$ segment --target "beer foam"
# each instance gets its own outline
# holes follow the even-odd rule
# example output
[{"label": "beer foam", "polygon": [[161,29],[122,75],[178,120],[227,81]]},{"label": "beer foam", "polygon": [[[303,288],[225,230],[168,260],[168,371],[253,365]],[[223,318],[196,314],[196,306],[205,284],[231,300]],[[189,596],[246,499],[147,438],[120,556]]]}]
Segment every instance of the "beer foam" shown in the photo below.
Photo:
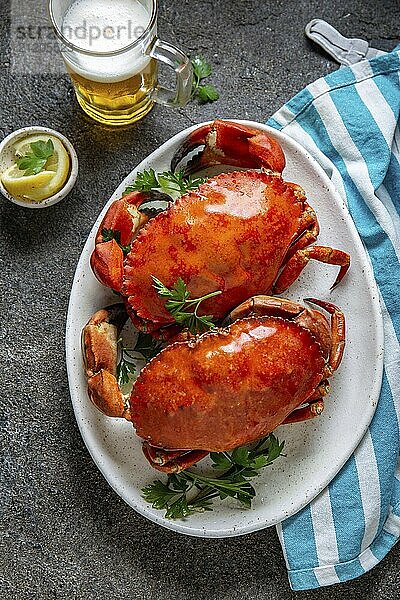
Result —
[{"label": "beer foam", "polygon": [[[137,0],[75,0],[65,13],[62,24],[63,36],[76,46],[84,50],[103,53],[120,50],[129,45],[141,36],[148,25],[150,20],[150,15],[144,6]],[[69,50],[63,52],[64,59],[69,67],[78,74],[88,79],[99,82],[112,82],[121,81],[130,77],[141,71],[150,60],[148,56],[143,55],[140,48],[135,48],[115,56],[105,57],[83,54]]]}]

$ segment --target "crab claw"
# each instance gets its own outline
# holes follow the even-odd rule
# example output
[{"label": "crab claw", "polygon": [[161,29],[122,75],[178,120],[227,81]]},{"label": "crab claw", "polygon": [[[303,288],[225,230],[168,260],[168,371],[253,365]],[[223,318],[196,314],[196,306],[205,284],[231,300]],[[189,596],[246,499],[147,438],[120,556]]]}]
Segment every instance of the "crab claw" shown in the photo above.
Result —
[{"label": "crab claw", "polygon": [[95,249],[91,255],[90,264],[93,271],[98,280],[104,285],[118,292],[121,292],[123,277],[123,251],[114,238],[113,240],[96,244]]},{"label": "crab claw", "polygon": [[93,271],[100,282],[115,291],[120,292],[122,287],[124,254],[129,253],[130,245],[141,227],[158,212],[158,209],[143,206],[147,202],[160,201],[164,203],[171,198],[156,191],[150,192],[133,192],[112,203],[101,223],[95,239],[95,248],[91,256],[90,263]]},{"label": "crab claw", "polygon": [[181,161],[189,152],[204,144],[204,149],[190,160],[184,170],[186,175],[213,165],[224,164],[247,168],[262,168],[281,173],[285,166],[285,159],[283,151],[279,143],[266,132],[230,121],[216,120],[212,123],[200,127],[191,133],[186,140],[177,150],[171,161],[171,167],[174,172]]},{"label": "crab claw", "polygon": [[128,317],[123,304],[115,304],[95,313],[84,328],[82,334],[82,346],[85,369],[88,380],[88,393],[91,400],[99,410],[108,416],[115,417],[123,417],[130,421],[130,414],[129,409],[125,402],[116,378],[118,353],[117,344],[120,333]]}]

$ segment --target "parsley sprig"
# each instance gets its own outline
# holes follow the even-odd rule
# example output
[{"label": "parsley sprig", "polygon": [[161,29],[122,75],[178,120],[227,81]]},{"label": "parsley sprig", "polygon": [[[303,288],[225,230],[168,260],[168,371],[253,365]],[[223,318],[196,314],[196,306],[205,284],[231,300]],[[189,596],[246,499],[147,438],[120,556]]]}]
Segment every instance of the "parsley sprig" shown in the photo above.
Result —
[{"label": "parsley sprig", "polygon": [[132,348],[124,346],[121,337],[118,341],[120,348],[120,359],[117,366],[117,380],[119,385],[122,386],[128,384],[135,375],[137,368],[138,353],[148,361],[159,353],[162,348],[162,343],[158,340],[154,339],[151,335],[139,331],[135,346]]},{"label": "parsley sprig", "polygon": [[229,497],[237,500],[244,508],[250,508],[252,500],[256,494],[254,487],[250,484],[250,480],[259,475],[264,468],[271,465],[282,453],[284,442],[279,442],[278,438],[272,433],[250,446],[243,446],[230,452],[210,453],[213,462],[212,467],[221,472],[215,477],[209,477],[187,470],[168,476],[167,484],[157,480],[143,489],[142,493],[145,500],[151,504],[153,508],[166,510],[165,518],[183,518],[195,513],[212,510],[212,501],[215,497],[223,500]]},{"label": "parsley sprig", "polygon": [[211,75],[212,71],[211,64],[201,55],[195,55],[191,60],[193,71],[193,75],[192,98],[197,98],[200,103],[214,102],[219,99],[219,93],[213,85],[209,84],[202,84],[202,81]]},{"label": "parsley sprig", "polygon": [[54,145],[51,139],[48,139],[47,142],[40,140],[30,143],[31,152],[29,152],[16,160],[16,164],[21,171],[25,171],[23,176],[35,175],[43,171],[48,160],[54,153]]},{"label": "parsley sprig", "polygon": [[209,293],[199,298],[191,299],[190,294],[185,283],[181,277],[179,277],[172,288],[168,288],[156,277],[152,275],[153,285],[156,291],[161,298],[166,298],[165,308],[174,318],[176,322],[194,334],[206,331],[214,326],[212,315],[198,316],[198,310],[200,305],[203,301],[221,294],[221,290]]},{"label": "parsley sprig", "polygon": [[185,176],[183,170],[175,172],[167,171],[156,174],[153,168],[150,169],[137,173],[135,181],[125,189],[124,195],[136,191],[147,192],[155,190],[166,194],[174,199],[190,191],[195,189],[207,180],[199,177],[193,178]]}]

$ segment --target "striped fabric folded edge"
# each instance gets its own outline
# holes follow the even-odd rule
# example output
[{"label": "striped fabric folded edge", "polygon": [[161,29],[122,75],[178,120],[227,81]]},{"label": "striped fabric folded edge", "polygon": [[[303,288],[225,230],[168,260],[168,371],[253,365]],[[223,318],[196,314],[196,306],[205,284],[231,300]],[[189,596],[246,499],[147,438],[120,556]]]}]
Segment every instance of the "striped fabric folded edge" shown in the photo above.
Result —
[{"label": "striped fabric folded edge", "polygon": [[395,283],[400,281],[400,135],[399,131],[400,99],[400,53],[397,47],[393,52],[336,71],[307,86],[268,120],[267,124],[286,133],[304,146],[323,168],[345,200],[371,260],[380,295],[384,323],[385,349],[383,385],[377,409],[368,431],[353,455],[328,487],[306,508],[276,527],[287,565],[290,585],[295,590],[311,589],[342,582],[358,577],[376,565],[392,548],[400,536],[400,476],[399,459],[400,385],[398,376],[400,365],[400,312]]},{"label": "striped fabric folded edge", "polygon": [[345,562],[334,564],[321,565],[313,568],[296,569],[291,569],[286,556],[281,523],[277,527],[277,531],[279,539],[283,549],[288,570],[289,583],[292,589],[297,591],[317,588],[351,580],[364,574],[375,566],[382,560],[398,541],[400,537],[400,504],[397,504],[391,511],[382,530],[369,547],[362,551],[360,555]]}]

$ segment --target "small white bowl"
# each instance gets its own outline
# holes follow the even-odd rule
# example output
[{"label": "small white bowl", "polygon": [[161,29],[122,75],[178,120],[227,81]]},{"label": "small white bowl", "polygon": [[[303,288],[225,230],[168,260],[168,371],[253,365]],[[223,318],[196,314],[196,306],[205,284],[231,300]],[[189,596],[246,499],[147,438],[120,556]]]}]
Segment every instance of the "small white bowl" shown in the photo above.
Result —
[{"label": "small white bowl", "polygon": [[12,196],[5,188],[0,179],[0,192],[5,198],[18,205],[27,208],[44,208],[55,204],[67,196],[75,184],[78,172],[78,159],[74,148],[69,140],[63,135],[56,131],[46,127],[36,126],[30,126],[15,131],[6,137],[0,144],[0,175],[15,162],[15,155],[13,149],[14,144],[21,139],[30,135],[39,134],[47,134],[56,137],[62,142],[68,153],[70,158],[70,170],[69,177],[60,191],[48,198],[41,201],[31,201]]}]

